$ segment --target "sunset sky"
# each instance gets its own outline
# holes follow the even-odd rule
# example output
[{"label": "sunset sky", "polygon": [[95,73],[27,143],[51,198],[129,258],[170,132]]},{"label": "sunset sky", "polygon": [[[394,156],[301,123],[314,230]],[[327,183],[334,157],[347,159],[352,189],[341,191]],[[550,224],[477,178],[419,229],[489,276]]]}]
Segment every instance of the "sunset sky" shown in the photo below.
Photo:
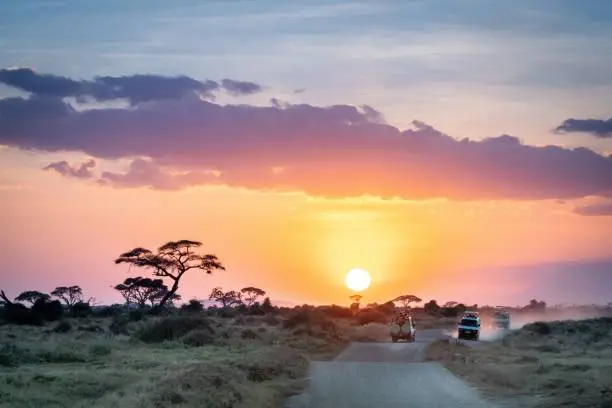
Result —
[{"label": "sunset sky", "polygon": [[48,292],[57,286],[79,285],[100,303],[116,303],[122,298],[111,287],[129,276],[148,274],[112,263],[119,254],[137,246],[154,249],[169,240],[191,239],[203,242],[203,251],[217,254],[228,270],[214,275],[188,274],[179,293],[185,298],[206,298],[214,286],[232,289],[258,285],[276,301],[347,304],[350,291],[344,287],[344,275],[355,266],[371,273],[373,284],[364,294],[364,302],[385,301],[402,294],[483,304],[524,304],[534,297],[553,303],[608,303],[612,296],[612,1],[582,2],[571,0],[422,0],[322,1],[221,0],[133,1],[22,0],[0,5],[0,240],[0,286],[11,298],[27,288]]}]

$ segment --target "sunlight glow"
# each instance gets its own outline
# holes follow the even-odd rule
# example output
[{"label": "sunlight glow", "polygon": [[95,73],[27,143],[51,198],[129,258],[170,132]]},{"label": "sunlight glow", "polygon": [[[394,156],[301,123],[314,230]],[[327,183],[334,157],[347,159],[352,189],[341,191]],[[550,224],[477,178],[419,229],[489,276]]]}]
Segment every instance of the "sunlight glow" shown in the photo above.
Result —
[{"label": "sunlight glow", "polygon": [[359,292],[363,291],[369,287],[371,283],[371,278],[368,272],[364,270],[359,268],[355,268],[348,272],[345,278],[345,283],[348,288],[354,291]]}]

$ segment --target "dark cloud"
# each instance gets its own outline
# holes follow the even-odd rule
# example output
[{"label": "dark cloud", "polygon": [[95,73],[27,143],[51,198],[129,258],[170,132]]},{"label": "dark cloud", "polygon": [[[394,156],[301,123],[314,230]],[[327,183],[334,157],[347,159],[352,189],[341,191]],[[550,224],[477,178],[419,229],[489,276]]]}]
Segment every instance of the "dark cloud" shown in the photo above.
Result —
[{"label": "dark cloud", "polygon": [[66,77],[47,74],[40,74],[28,68],[0,69],[0,83],[40,96],[60,98],[73,97],[80,99],[91,98],[101,101],[124,99],[128,100],[131,104],[172,99],[179,99],[191,93],[196,93],[209,99],[214,99],[214,92],[223,89],[235,96],[252,94],[263,90],[260,85],[250,82],[238,81],[230,79],[223,79],[220,84],[213,80],[200,81],[184,76],[169,77],[157,75],[135,75],[114,77],[110,76],[99,76],[91,80],[76,80]]},{"label": "dark cloud", "polygon": [[64,161],[55,162],[50,164],[43,168],[43,170],[52,170],[58,173],[63,176],[84,179],[91,179],[95,177],[93,170],[96,166],[95,160],[91,159],[77,166],[71,166],[68,162]]},{"label": "dark cloud", "polygon": [[444,197],[460,200],[479,199],[572,199],[587,196],[612,196],[612,159],[585,148],[567,149],[556,146],[539,147],[526,145],[515,137],[504,135],[483,140],[455,139],[422,122],[414,121],[414,129],[400,130],[384,122],[382,115],[373,108],[338,105],[325,107],[279,102],[272,106],[222,105],[191,96],[178,99],[166,99],[126,109],[116,108],[76,111],[60,100],[40,97],[6,99],[0,102],[0,143],[17,148],[50,152],[67,151],[83,152],[98,159],[137,158],[124,173],[105,172],[100,177],[106,184],[124,188],[142,186],[164,189],[177,189],[199,184],[221,183],[254,189],[297,190],[323,196],[356,196],[365,194],[413,199]]},{"label": "dark cloud", "polygon": [[591,134],[599,138],[612,138],[612,119],[605,120],[595,119],[575,119],[571,118],[566,120],[554,130],[558,133],[570,133],[574,132],[587,133]]},{"label": "dark cloud", "polygon": [[262,91],[262,87],[258,84],[252,82],[242,81],[238,81],[230,79],[222,79],[221,84],[225,90],[226,90],[231,94],[236,96],[241,95],[247,95],[257,93]]},{"label": "dark cloud", "polygon": [[574,208],[574,213],[585,216],[612,216],[612,201],[607,203],[603,203],[593,204],[581,206]]}]

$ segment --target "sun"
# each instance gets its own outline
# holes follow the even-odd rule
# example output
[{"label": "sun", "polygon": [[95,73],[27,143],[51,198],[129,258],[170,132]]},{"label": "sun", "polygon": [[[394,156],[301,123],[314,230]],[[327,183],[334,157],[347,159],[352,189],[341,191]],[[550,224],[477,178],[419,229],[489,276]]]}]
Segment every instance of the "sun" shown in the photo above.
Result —
[{"label": "sun", "polygon": [[370,275],[366,270],[358,268],[354,268],[348,272],[345,278],[345,285],[350,289],[357,292],[361,292],[368,288],[371,283],[371,279]]}]

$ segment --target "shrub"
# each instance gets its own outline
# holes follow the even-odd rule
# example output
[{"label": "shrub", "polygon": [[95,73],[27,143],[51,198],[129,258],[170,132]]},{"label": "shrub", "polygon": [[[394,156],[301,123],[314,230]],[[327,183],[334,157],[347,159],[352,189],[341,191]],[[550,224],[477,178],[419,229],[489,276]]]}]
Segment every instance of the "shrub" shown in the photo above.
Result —
[{"label": "shrub", "polygon": [[251,305],[248,311],[250,315],[257,316],[262,316],[266,315],[266,311],[264,307],[258,302],[256,302],[252,305]]},{"label": "shrub", "polygon": [[71,314],[75,317],[84,317],[88,316],[92,314],[92,309],[89,303],[83,302],[79,302],[75,304],[70,308],[70,310]]},{"label": "shrub", "polygon": [[64,311],[62,304],[58,300],[48,301],[44,298],[41,298],[36,301],[32,307],[32,312],[40,316],[43,320],[48,321],[56,321],[60,319],[63,315]]},{"label": "shrub", "polygon": [[125,305],[116,304],[112,304],[114,305],[104,307],[98,310],[94,311],[94,315],[98,317],[113,317],[123,313],[125,309]]},{"label": "shrub", "polygon": [[53,330],[54,332],[59,333],[65,333],[71,330],[72,328],[71,324],[70,323],[66,321],[61,321]]},{"label": "shrub", "polygon": [[288,317],[283,323],[283,328],[288,329],[292,329],[297,327],[297,326],[310,324],[313,319],[310,311],[306,310],[299,310]]},{"label": "shrub", "polygon": [[535,333],[541,335],[547,335],[551,333],[551,325],[545,322],[533,322],[535,323],[531,323],[524,326],[524,330]]},{"label": "shrub", "polygon": [[203,312],[204,308],[201,302],[195,299],[191,299],[187,304],[182,305],[180,309],[185,312],[192,313]]},{"label": "shrub", "polygon": [[109,327],[110,332],[116,335],[121,334],[128,334],[128,326],[129,320],[127,316],[123,314],[114,316],[112,321]]},{"label": "shrub", "polygon": [[207,345],[213,344],[215,340],[215,336],[210,330],[204,329],[198,329],[192,331],[188,333],[182,338],[182,342],[187,345],[195,347],[201,347]]},{"label": "shrub", "polygon": [[276,326],[280,323],[280,319],[274,315],[270,314],[268,314],[263,318],[263,322],[268,325],[272,326]]},{"label": "shrub", "polygon": [[366,309],[359,313],[357,317],[358,323],[361,325],[365,325],[371,323],[380,323],[384,324],[387,323],[387,316],[382,312],[378,310],[368,310]]},{"label": "shrub", "polygon": [[242,339],[246,339],[253,340],[260,339],[260,336],[255,332],[251,329],[246,329],[241,332],[241,337]]},{"label": "shrub", "polygon": [[35,313],[22,304],[18,303],[12,303],[4,306],[4,311],[3,315],[5,320],[10,323],[18,325],[42,325],[43,321],[42,316],[37,313]]},{"label": "shrub", "polygon": [[174,340],[184,336],[188,333],[197,329],[206,330],[213,334],[214,330],[208,320],[202,316],[173,316],[154,321],[143,327],[136,333],[136,337],[142,341],[150,343],[161,342],[169,340]]},{"label": "shrub", "polygon": [[332,305],[330,306],[325,306],[318,309],[324,313],[329,317],[334,318],[349,318],[353,317],[353,313],[350,309],[336,305]]},{"label": "shrub", "polygon": [[129,320],[133,322],[135,322],[143,320],[145,316],[145,312],[143,310],[137,309],[135,310],[130,310],[128,314]]},{"label": "shrub", "polygon": [[237,316],[237,311],[234,309],[230,307],[223,307],[217,309],[217,315],[222,318],[233,318]]}]

